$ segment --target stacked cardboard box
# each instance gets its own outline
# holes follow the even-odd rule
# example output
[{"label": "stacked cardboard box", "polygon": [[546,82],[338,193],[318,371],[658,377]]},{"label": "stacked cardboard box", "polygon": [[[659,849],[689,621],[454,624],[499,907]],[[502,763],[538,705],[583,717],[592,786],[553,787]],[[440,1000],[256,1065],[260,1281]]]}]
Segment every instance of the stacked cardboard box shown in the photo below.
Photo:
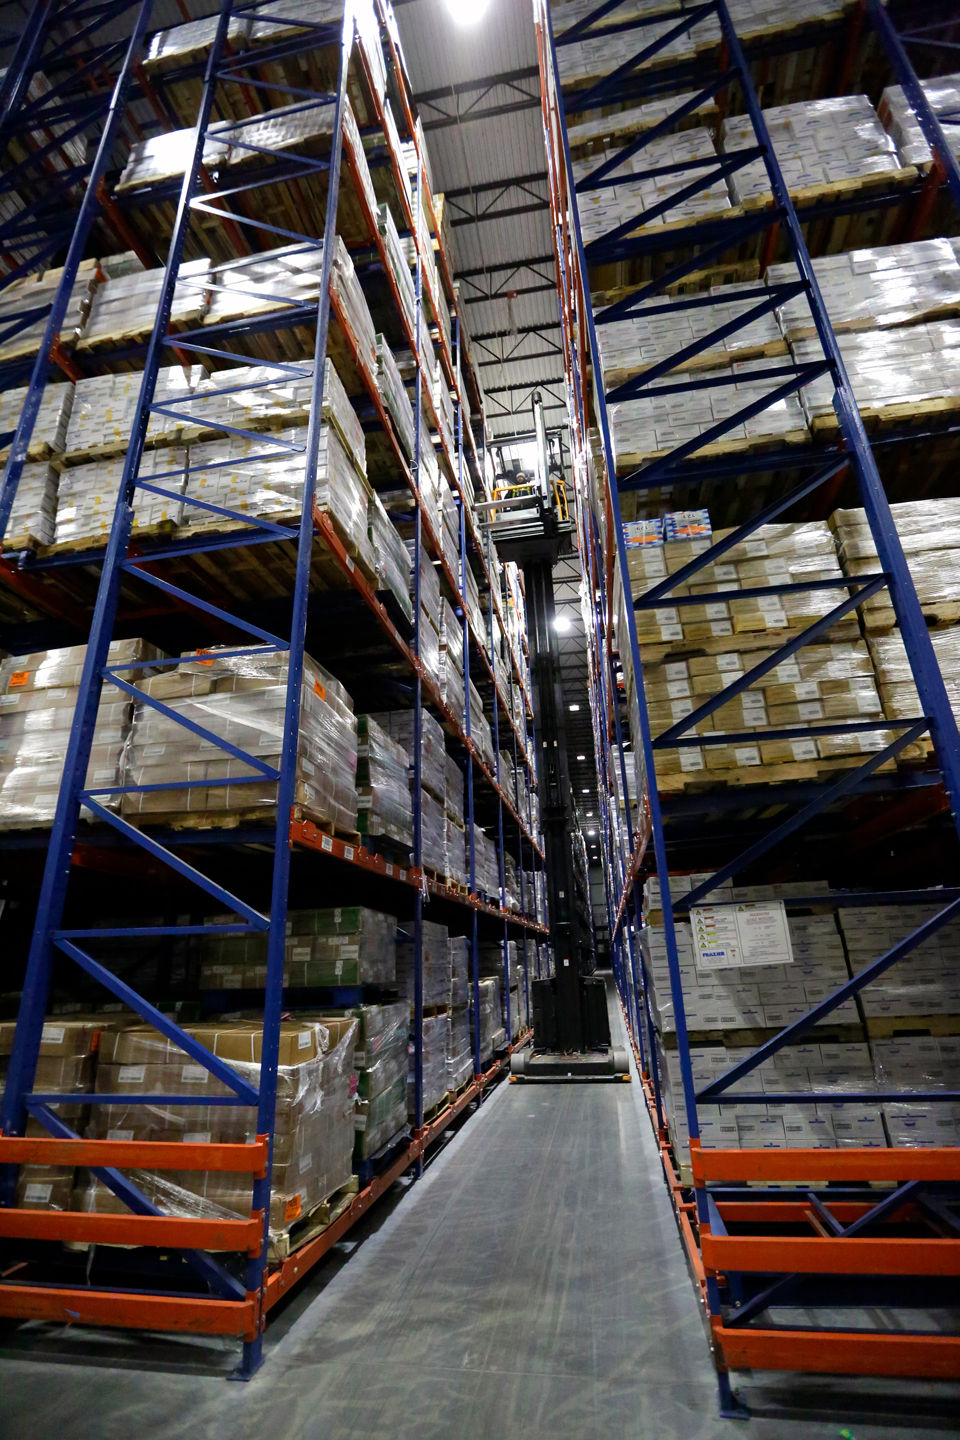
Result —
[{"label": "stacked cardboard box", "polygon": [[[62,277],[61,269],[49,269],[40,274],[31,275],[4,288],[0,302],[0,333],[12,328],[14,332],[0,342],[0,362],[37,354],[45,334],[49,310],[56,296]],[[65,350],[72,350],[84,328],[97,285],[98,262],[94,259],[81,261],[67,306],[60,333],[60,343]],[[28,319],[35,311],[36,318]]]},{"label": "stacked cardboard box", "polygon": [[[838,344],[852,383],[857,403],[865,420],[910,421],[927,410],[938,418],[945,409],[960,406],[960,320],[944,320],[898,329],[868,331],[838,336]],[[834,432],[839,427],[832,403],[833,383],[823,375],[802,390],[804,412],[814,432]],[[791,350],[795,360],[802,364],[822,359],[822,350],[817,339],[792,341]]]},{"label": "stacked cardboard box", "polygon": [[[837,334],[907,326],[956,314],[960,301],[960,265],[956,257],[956,240],[936,238],[881,247],[863,248],[841,254],[820,256],[813,261],[813,269],[833,327]],[[815,336],[811,309],[804,295],[798,295],[777,307],[776,315],[784,338],[791,342]],[[767,266],[766,281],[770,286],[798,281],[800,272],[793,262]]]},{"label": "stacked cardboard box", "polygon": [[[77,347],[82,352],[119,344],[124,338],[149,335],[153,328],[165,276],[164,268],[131,272],[105,281],[93,294],[89,313]],[[211,277],[211,263],[207,257],[181,263],[173,295],[170,322],[176,326],[197,323],[206,313],[208,298],[207,285]]]},{"label": "stacked cardboard box", "polygon": [[446,759],[446,783],[444,801],[444,873],[451,884],[465,886],[468,882],[464,812],[464,774],[456,760],[448,755]]},{"label": "stacked cardboard box", "polygon": [[[726,284],[711,287],[705,294],[716,298],[716,303],[689,308],[689,296],[658,296],[639,305],[628,318],[597,326],[599,356],[606,391],[668,359],[757,306],[757,285]],[[786,348],[775,314],[771,311],[724,337],[677,368],[682,369],[710,369],[727,365],[732,359],[785,353]],[[747,292],[755,298],[739,298],[742,292]],[[674,313],[661,313],[668,306]]]},{"label": "stacked cardboard box", "polygon": [[[355,1019],[281,1022],[269,1227],[274,1236],[283,1232],[350,1180],[354,1140],[356,1075],[353,1064],[358,1024]],[[186,1094],[212,1099],[233,1093],[204,1067],[156,1031],[144,1026],[101,1034],[95,1090],[105,1094]],[[156,1104],[94,1104],[87,1132],[89,1137],[247,1143],[256,1133],[256,1110],[218,1105],[173,1104],[159,1098]],[[168,1171],[160,1175],[138,1172],[138,1187],[166,1213],[176,1215],[249,1216],[253,1194],[249,1178],[220,1172]],[[256,1089],[260,1076],[262,1026],[256,1022],[235,1021],[188,1027],[189,1035],[230,1065]],[[91,1176],[81,1181],[71,1207],[91,1213],[126,1213],[126,1206],[100,1181]]]},{"label": "stacked cardboard box", "polygon": [[[736,591],[842,578],[833,535],[826,522],[766,525],[675,590],[681,595],[730,593],[730,600],[712,600],[700,605],[671,606],[669,594],[656,609],[636,611],[648,713],[654,737],[670,729],[810,625],[828,615],[844,596],[840,587],[737,599]],[[683,738],[709,734],[807,726],[822,722],[883,716],[870,656],[860,638],[856,619],[849,616],[826,632],[822,643],[806,646],[704,719]],[[889,733],[880,730],[841,735],[749,742],[707,744],[655,751],[658,777],[742,771],[751,767],[812,762],[845,763],[853,756],[876,752],[889,744]],[[636,598],[731,532],[703,533],[690,540],[659,542],[658,521],[625,526],[630,584]],[[706,512],[681,512],[681,520],[700,513],[707,527]],[[636,717],[631,717],[631,734],[638,734]]]},{"label": "stacked cardboard box", "polygon": [[[902,167],[894,144],[866,95],[855,95],[765,108],[764,117],[786,184],[792,193],[843,181],[856,182],[869,175],[896,174]],[[731,193],[736,204],[769,203],[771,198],[766,167],[762,158],[750,161],[730,176]],[[748,114],[726,118],[720,132],[720,149],[726,154],[749,148],[758,143]]]},{"label": "stacked cardboard box", "polygon": [[[91,1092],[93,1083],[100,1026],[92,1021],[51,1016],[43,1025],[33,1088],[39,1091],[78,1095]],[[41,1210],[70,1210],[75,1178],[75,1168],[64,1166],[25,1165],[20,1168],[17,1189],[17,1207]],[[15,1021],[0,1023],[0,1095],[5,1088],[7,1071],[14,1041]],[[87,1107],[78,1102],[65,1102],[50,1107],[75,1133],[82,1133]],[[43,1136],[50,1133],[31,1117],[26,1132],[28,1136]]]},{"label": "stacked cardboard box", "polygon": [[[444,874],[445,856],[445,826],[444,811],[446,787],[446,755],[443,732],[438,723],[426,710],[421,710],[421,863],[438,874]],[[409,784],[413,785],[413,760],[415,744],[413,711],[376,712],[372,717],[410,756]]]},{"label": "stacked cardboard box", "polygon": [[[921,605],[929,617],[928,623],[951,624],[960,619],[960,498],[951,498],[895,503],[891,507],[894,522]],[[844,573],[853,576],[878,573],[880,569],[875,541],[863,509],[834,511],[829,522],[837,538]],[[865,628],[868,634],[880,634],[894,629],[896,620],[889,591],[884,589],[863,604]]]},{"label": "stacked cardboard box", "polygon": [[[498,977],[493,976],[482,978],[479,982],[479,1009],[480,1055],[481,1066],[491,1062],[495,1050],[504,1040],[500,1000],[501,982]],[[469,1021],[472,1033],[474,1025],[474,994],[471,986],[469,1006]]]},{"label": "stacked cardboard box", "polygon": [[[57,493],[54,538],[58,545],[79,545],[92,541],[104,543],[111,530],[127,457],[121,455],[71,467],[61,473]],[[182,496],[186,485],[187,450],[178,446],[165,446],[159,449],[143,451],[137,477],[161,488],[164,494],[136,486],[133,497],[133,533],[143,532],[159,525],[174,526],[180,523],[183,511]]]},{"label": "stacked cardboard box", "polygon": [[[893,140],[904,164],[927,168],[932,162],[932,153],[922,131],[915,111],[908,101],[900,85],[884,88],[878,110],[880,119]],[[954,155],[960,154],[960,125],[956,118],[960,105],[960,75],[954,73],[920,81],[921,88],[938,117],[946,140]]]},{"label": "stacked cardboard box", "polygon": [[408,459],[412,459],[415,449],[414,412],[393,353],[383,335],[377,334],[376,339],[376,357],[377,361],[376,382],[384,404],[396,426],[397,433]]},{"label": "stacked cardboard box", "polygon": [[[63,452],[74,399],[74,384],[51,384],[46,385],[43,391],[27,452],[27,460],[42,460]],[[0,458],[5,459],[12,444],[12,435],[18,424],[27,394],[27,386],[0,391],[0,435],[9,435],[10,439],[0,444]]]},{"label": "stacked cardboard box", "polygon": [[[449,933],[447,927],[425,919],[422,923],[422,949],[423,1003],[426,1008],[445,1007],[449,1004],[451,981],[451,961],[449,945]],[[401,939],[397,946],[397,976],[400,989],[411,1007],[414,1003],[415,965],[412,923],[400,932]]]},{"label": "stacked cardboard box", "polygon": [[412,336],[416,327],[416,299],[414,283],[404,246],[400,238],[389,206],[385,204],[378,208],[378,229],[383,238],[389,270],[399,296],[402,311],[406,320],[408,335]]},{"label": "stacked cardboard box", "polygon": [[945,1090],[955,1093],[960,1087],[960,1035],[914,1034],[870,1041],[876,1078],[881,1088],[900,1093],[903,1098],[886,1100],[882,1106],[885,1126],[890,1145],[894,1147],[929,1148],[960,1143],[960,1107],[955,1102],[910,1100],[908,1092]]},{"label": "stacked cardboard box", "polygon": [[[396,984],[396,917],[363,907],[338,907],[318,910],[290,910],[287,919],[283,986],[293,988],[328,988],[371,984],[386,985]],[[202,939],[200,947],[200,988],[216,990],[263,989],[266,983],[268,939],[264,933],[241,935],[213,935]],[[209,916],[205,924],[215,926],[237,923],[232,915]]]},{"label": "stacked cardboard box", "polygon": [[355,1161],[372,1158],[406,1127],[406,1082],[408,1062],[409,1007],[405,1001],[380,1005],[364,1004],[347,1012],[357,1020],[358,1028],[354,1061],[358,1080],[355,1122],[356,1134],[354,1153]]},{"label": "stacked cardboard box", "polygon": [[496,845],[478,825],[474,824],[473,829],[474,860],[475,870],[475,889],[477,893],[487,896],[492,903],[500,905],[499,865]]},{"label": "stacked cardboard box", "polygon": [[[644,213],[661,205],[691,184],[691,163],[699,161],[716,161],[717,153],[711,133],[703,127],[652,139],[630,159],[620,163],[605,178],[618,180],[616,184],[582,191],[577,195],[584,242],[588,244],[635,221],[624,233],[646,225],[661,225],[716,215],[730,208],[730,200],[724,179],[715,180],[696,194],[674,205],[665,213],[658,213],[649,221],[643,219]],[[573,163],[574,181],[579,183],[617,153],[618,145]],[[667,173],[645,179],[649,170],[661,170]],[[697,173],[706,174],[710,167],[705,163]]]},{"label": "stacked cardboard box", "polygon": [[369,716],[358,716],[357,780],[358,804],[357,829],[363,834],[391,838],[408,853],[413,844],[413,813],[408,778],[410,759],[408,753]]},{"label": "stacked cardboard box", "polygon": [[408,622],[412,622],[413,608],[410,587],[411,564],[409,554],[379,496],[372,489],[368,494],[368,533],[373,565],[379,589],[390,591]]},{"label": "stacked cardboard box", "polygon": [[4,542],[7,548],[16,548],[19,542],[28,545],[32,540],[46,545],[54,540],[58,490],[58,472],[47,461],[24,464],[12,506]]},{"label": "stacked cardboard box", "polygon": [[[184,654],[174,671],[139,682],[139,688],[175,712],[273,767],[280,765],[287,688],[287,653],[274,651],[220,658],[214,650]],[[134,786],[170,782],[207,782],[182,789],[130,792],[123,798],[124,813],[143,817],[184,812],[213,816],[244,809],[271,816],[276,806],[276,782],[266,779],[236,784],[227,783],[257,774],[251,766],[186,730],[146,701],[138,705],[124,766],[125,784]],[[356,721],[349,696],[338,681],[308,656],[304,656],[295,801],[307,816],[353,834],[356,821]]]},{"label": "stacked cardboard box", "polygon": [[[623,63],[626,55],[633,52],[621,34],[613,33],[559,46],[557,52],[560,83],[565,87],[580,85],[591,77],[605,75]],[[568,0],[550,5],[554,32],[558,37],[584,19],[595,9],[585,0]],[[668,58],[693,60],[696,44],[687,31],[666,42],[653,64],[663,64]],[[656,17],[664,13],[659,0],[631,0],[630,4],[617,10],[614,19],[624,21],[648,15]],[[655,18],[643,26],[642,33],[644,47],[661,39],[677,26],[674,18]]]},{"label": "stacked cardboard box", "polygon": [[[676,378],[668,375],[654,380],[640,397],[610,405],[609,414],[614,461],[618,472],[690,442],[775,390],[783,380],[764,378],[772,363],[766,359],[741,360],[709,372],[708,379],[719,381],[707,388],[695,388],[703,383],[703,377],[687,382],[689,389],[658,396],[657,391],[678,385]],[[703,453],[750,448],[760,442],[775,440],[784,444],[808,444],[811,435],[797,394],[792,394],[779,399],[749,419],[732,426],[717,440],[706,442]]]},{"label": "stacked cardboard box", "polygon": [[[73,388],[73,400],[63,444],[59,448],[65,451],[65,461],[69,465],[92,453],[125,453],[137,413],[143,377],[138,371],[94,376],[79,380]],[[205,367],[198,365],[188,369],[180,366],[162,367],[158,371],[154,403],[179,410],[187,409],[187,405],[176,403],[178,397],[191,395],[208,382]],[[145,440],[148,445],[173,442],[180,438],[181,421],[168,414],[151,411]]]},{"label": "stacked cardboard box", "polygon": [[[55,811],[87,647],[85,645],[12,657],[0,662],[0,821],[8,827],[51,823]],[[129,697],[113,683],[103,684],[86,781],[88,787],[120,785],[123,750],[130,731],[132,707]],[[162,658],[156,648],[139,639],[112,642],[108,654],[108,665]],[[100,795],[99,803],[114,810],[120,801],[117,795]]]}]

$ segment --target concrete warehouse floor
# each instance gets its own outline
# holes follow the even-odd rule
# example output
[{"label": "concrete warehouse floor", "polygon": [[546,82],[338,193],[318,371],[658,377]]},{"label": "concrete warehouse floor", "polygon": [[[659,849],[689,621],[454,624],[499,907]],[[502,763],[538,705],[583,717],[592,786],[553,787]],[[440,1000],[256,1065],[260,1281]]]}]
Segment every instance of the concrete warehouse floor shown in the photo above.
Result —
[{"label": "concrete warehouse floor", "polygon": [[250,1384],[224,1383],[237,1351],[202,1337],[150,1337],[27,1326],[0,1334],[0,1436],[38,1440],[253,1440],[369,1440],[484,1440],[541,1436],[557,1440],[698,1440],[737,1435],[746,1440],[834,1440],[846,1429],[858,1440],[960,1435],[960,1389],[951,1385],[760,1374],[735,1378],[755,1417],[746,1427],[717,1417],[716,1387],[697,1299],[686,1267],[638,1083],[555,1086],[502,1085],[431,1167],[422,1182],[403,1191],[386,1217],[382,1209],[320,1266],[268,1327],[265,1365]]}]

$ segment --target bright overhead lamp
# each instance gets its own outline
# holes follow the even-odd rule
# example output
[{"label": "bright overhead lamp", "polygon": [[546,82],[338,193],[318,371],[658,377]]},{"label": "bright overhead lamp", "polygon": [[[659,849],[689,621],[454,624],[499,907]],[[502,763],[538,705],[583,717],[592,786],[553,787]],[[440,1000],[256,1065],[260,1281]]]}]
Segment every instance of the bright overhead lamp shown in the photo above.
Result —
[{"label": "bright overhead lamp", "polygon": [[571,621],[568,615],[563,614],[559,614],[555,617],[554,624],[555,630],[559,633],[568,633],[571,629]]},{"label": "bright overhead lamp", "polygon": [[[596,832],[595,830],[590,830],[587,832],[589,837],[590,836],[595,836]],[[591,848],[595,848],[597,847],[593,847]]]},{"label": "bright overhead lamp", "polygon": [[457,24],[465,26],[472,26],[482,18],[488,7],[488,0],[446,0],[447,8],[452,18]]},{"label": "bright overhead lamp", "polygon": [[585,761],[586,759],[585,754],[578,754],[574,757],[578,761]]},{"label": "bright overhead lamp", "polygon": [[572,712],[578,712],[580,708],[579,704],[575,703],[574,704],[570,704],[569,709]]}]

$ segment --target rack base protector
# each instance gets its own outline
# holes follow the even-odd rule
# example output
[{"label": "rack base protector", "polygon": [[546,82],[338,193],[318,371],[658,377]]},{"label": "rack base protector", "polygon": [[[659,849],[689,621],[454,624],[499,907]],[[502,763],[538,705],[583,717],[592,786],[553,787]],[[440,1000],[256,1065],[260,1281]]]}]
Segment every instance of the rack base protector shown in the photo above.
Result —
[{"label": "rack base protector", "polygon": [[626,1051],[618,1048],[611,1048],[606,1050],[567,1054],[552,1052],[531,1053],[527,1050],[512,1054],[511,1059],[511,1080],[540,1081],[557,1083],[591,1081],[630,1081],[628,1057]]}]

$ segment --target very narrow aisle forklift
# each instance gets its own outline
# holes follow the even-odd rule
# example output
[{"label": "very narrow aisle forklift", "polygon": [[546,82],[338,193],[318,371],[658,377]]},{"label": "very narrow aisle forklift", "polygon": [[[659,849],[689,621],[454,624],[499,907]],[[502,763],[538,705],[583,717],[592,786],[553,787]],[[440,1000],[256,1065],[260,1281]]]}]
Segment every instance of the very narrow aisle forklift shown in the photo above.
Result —
[{"label": "very narrow aisle forklift", "polygon": [[537,769],[545,847],[550,934],[555,956],[555,977],[532,982],[534,1045],[511,1056],[511,1072],[517,1079],[558,1081],[630,1078],[627,1053],[611,1044],[605,982],[587,972],[592,966],[591,936],[576,903],[574,844],[576,822],[572,801],[552,573],[556,561],[573,550],[575,528],[567,513],[562,471],[550,459],[540,393],[532,397],[537,460],[532,474],[503,477],[490,508],[493,534],[500,555],[521,565],[524,577],[537,741]]}]

